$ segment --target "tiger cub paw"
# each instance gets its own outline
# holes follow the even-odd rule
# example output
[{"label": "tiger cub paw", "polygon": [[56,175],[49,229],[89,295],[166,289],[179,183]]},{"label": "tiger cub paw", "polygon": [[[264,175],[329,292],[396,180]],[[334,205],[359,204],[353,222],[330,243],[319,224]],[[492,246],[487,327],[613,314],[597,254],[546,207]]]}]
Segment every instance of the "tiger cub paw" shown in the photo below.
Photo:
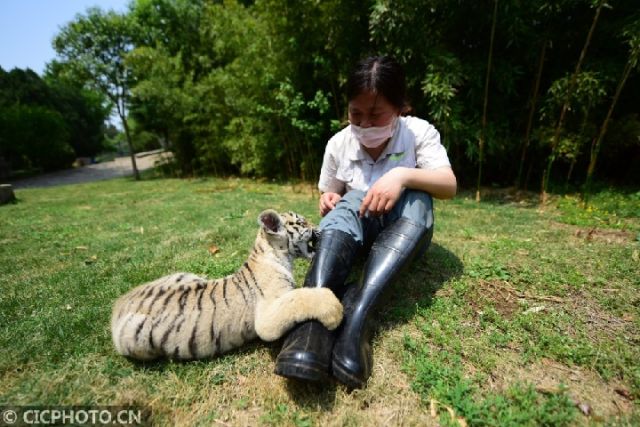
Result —
[{"label": "tiger cub paw", "polygon": [[340,324],[343,318],[343,307],[341,303],[332,291],[327,288],[316,288],[315,290],[318,296],[317,300],[314,305],[315,318],[324,325],[327,329],[332,330],[336,329]]}]

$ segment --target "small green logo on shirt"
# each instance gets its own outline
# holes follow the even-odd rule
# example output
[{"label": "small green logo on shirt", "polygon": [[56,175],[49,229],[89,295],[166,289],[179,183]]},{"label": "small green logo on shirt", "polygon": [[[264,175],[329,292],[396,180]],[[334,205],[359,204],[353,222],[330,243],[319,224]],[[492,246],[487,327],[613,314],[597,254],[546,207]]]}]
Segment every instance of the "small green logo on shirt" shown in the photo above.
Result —
[{"label": "small green logo on shirt", "polygon": [[390,160],[395,161],[400,161],[405,155],[404,151],[403,153],[399,153],[391,154],[389,157]]}]

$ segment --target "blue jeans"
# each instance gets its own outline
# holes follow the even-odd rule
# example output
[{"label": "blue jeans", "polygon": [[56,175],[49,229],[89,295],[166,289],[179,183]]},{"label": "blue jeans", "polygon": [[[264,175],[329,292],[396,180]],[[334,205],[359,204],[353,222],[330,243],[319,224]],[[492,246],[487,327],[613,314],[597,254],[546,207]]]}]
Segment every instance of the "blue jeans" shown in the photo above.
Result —
[{"label": "blue jeans", "polygon": [[[359,217],[359,208],[366,193],[359,190],[353,190],[345,194],[332,210],[321,220],[319,225],[320,231],[331,229],[337,229],[350,234],[355,240],[366,248],[370,247],[377,236],[385,227],[393,223],[401,217],[429,229],[433,227],[434,219],[432,198],[428,193],[416,190],[405,189],[391,211],[387,214],[377,217]],[[419,252],[424,252],[426,247]]]}]

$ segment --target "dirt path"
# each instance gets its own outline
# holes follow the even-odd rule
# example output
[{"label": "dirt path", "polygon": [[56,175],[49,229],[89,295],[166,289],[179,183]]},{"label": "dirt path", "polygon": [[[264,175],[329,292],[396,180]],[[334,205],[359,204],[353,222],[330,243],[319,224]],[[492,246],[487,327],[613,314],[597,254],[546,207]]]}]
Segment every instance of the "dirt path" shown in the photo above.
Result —
[{"label": "dirt path", "polygon": [[[116,158],[112,161],[89,165],[83,167],[54,172],[10,182],[14,189],[37,188],[82,183],[129,176],[133,176],[133,171],[130,156]],[[152,152],[154,153],[140,153],[136,155],[136,163],[139,171],[143,171],[154,167],[156,162],[168,154],[162,153]]]}]

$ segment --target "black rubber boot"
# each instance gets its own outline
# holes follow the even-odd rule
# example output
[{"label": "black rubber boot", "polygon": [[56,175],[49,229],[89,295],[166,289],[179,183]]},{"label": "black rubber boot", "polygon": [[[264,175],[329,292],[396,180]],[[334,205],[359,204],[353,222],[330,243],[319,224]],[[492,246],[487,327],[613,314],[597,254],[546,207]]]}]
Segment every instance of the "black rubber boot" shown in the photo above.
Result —
[{"label": "black rubber boot", "polygon": [[[285,377],[311,381],[319,381],[326,378],[329,370],[331,351],[335,337],[335,333],[326,329],[319,321],[307,321],[296,326],[286,337],[281,350],[276,360],[275,373]],[[343,290],[345,281],[351,269],[354,258],[360,246],[350,234],[337,230],[326,230],[321,233],[312,262],[304,282],[304,287],[325,287],[329,288],[340,297]]]},{"label": "black rubber boot", "polygon": [[363,388],[371,372],[372,358],[369,321],[372,310],[383,291],[387,286],[412,259],[415,255],[425,249],[429,245],[434,227],[426,228],[401,218],[381,232],[374,243],[364,268],[359,287],[353,290],[349,289],[343,300],[345,318],[332,351],[332,374],[336,379],[350,388]]}]

